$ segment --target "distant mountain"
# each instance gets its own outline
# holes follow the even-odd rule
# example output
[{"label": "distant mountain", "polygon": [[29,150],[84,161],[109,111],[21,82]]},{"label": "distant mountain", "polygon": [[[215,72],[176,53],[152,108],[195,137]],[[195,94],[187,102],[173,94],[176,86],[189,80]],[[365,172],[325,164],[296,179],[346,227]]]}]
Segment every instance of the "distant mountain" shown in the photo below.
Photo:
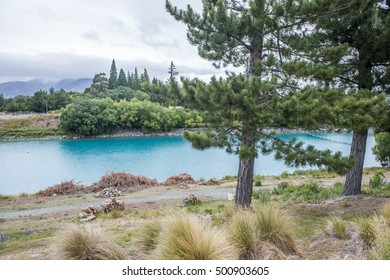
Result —
[{"label": "distant mountain", "polygon": [[28,81],[19,81],[0,83],[0,95],[1,93],[8,97],[14,97],[20,95],[24,95],[31,96],[36,92],[40,90],[44,90],[48,91],[52,87],[56,90],[64,89],[64,90],[68,91],[83,92],[86,88],[90,86],[92,82],[92,78],[83,78],[81,79],[67,79],[52,81],[41,79],[35,79]]}]

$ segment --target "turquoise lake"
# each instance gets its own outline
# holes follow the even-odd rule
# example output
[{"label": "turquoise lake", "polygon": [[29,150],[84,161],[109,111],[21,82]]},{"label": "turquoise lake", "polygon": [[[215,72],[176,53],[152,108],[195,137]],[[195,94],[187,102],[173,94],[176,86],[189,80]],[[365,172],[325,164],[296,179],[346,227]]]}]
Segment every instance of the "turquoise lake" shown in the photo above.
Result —
[{"label": "turquoise lake", "polygon": [[[134,137],[132,138],[124,138],[36,141],[0,142],[0,193],[5,194],[34,193],[49,186],[68,180],[73,180],[88,185],[99,180],[106,172],[127,172],[163,181],[170,176],[186,172],[192,175],[196,179],[221,178],[226,175],[236,175],[238,166],[238,160],[236,156],[227,154],[223,149],[211,149],[204,151],[198,151],[192,148],[190,143],[180,137]],[[295,138],[315,146],[319,149],[330,149],[348,155],[352,136],[347,133],[340,134],[334,133],[318,133],[314,135],[306,134],[290,134],[278,135],[283,139]],[[255,173],[263,175],[277,175],[284,171],[293,172],[294,168],[287,167],[280,161],[275,161],[272,155],[267,156],[261,156],[256,160]],[[371,149],[374,144],[374,138],[371,133],[368,140],[365,166],[379,166],[372,153]]]}]

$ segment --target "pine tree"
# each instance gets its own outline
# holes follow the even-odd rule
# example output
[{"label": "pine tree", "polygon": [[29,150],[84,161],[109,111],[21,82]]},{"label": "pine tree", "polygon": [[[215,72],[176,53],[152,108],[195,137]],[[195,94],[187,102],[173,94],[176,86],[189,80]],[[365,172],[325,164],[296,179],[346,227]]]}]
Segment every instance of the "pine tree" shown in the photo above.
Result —
[{"label": "pine tree", "polygon": [[[384,97],[379,94],[390,89],[390,47],[390,16],[389,1],[349,0],[319,0],[313,2],[313,10],[324,11],[320,16],[311,18],[310,22],[300,34],[292,36],[297,51],[304,59],[300,63],[285,65],[285,69],[292,73],[322,82],[323,89],[336,88],[343,89],[345,95],[342,101],[336,104],[333,111],[335,114],[334,125],[352,130],[353,134],[350,156],[356,162],[347,175],[344,188],[343,195],[355,195],[361,193],[361,186],[368,131],[369,127],[376,127],[384,116],[385,105]],[[312,27],[312,31],[308,30],[308,26]]]},{"label": "pine tree", "polygon": [[117,70],[115,60],[113,59],[111,66],[110,73],[108,81],[108,88],[110,89],[114,89],[117,85]]},{"label": "pine tree", "polygon": [[141,79],[142,83],[146,83],[149,84],[150,82],[150,78],[148,72],[146,68],[144,68],[144,72],[141,76]]},{"label": "pine tree", "polygon": [[123,69],[120,69],[120,71],[117,82],[117,87],[121,86],[126,87],[128,86],[128,84],[127,80],[126,75]]},{"label": "pine tree", "polygon": [[[266,154],[275,151],[276,159],[284,159],[287,164],[295,166],[306,165],[326,165],[339,168],[340,153],[333,155],[328,151],[317,151],[311,146],[304,148],[302,143],[298,143],[294,140],[287,142],[282,141],[267,130],[268,127],[278,127],[285,123],[281,104],[286,101],[288,78],[280,71],[285,53],[290,50],[283,42],[283,38],[290,33],[293,26],[301,24],[302,20],[294,16],[296,8],[290,1],[255,0],[249,1],[217,0],[203,0],[203,14],[196,13],[190,6],[185,10],[179,10],[166,0],[167,11],[177,20],[186,24],[188,28],[188,38],[191,44],[198,46],[198,52],[200,56],[211,61],[218,67],[229,65],[246,68],[246,75],[236,75],[225,80],[213,78],[209,84],[196,80],[191,81],[183,80],[186,104],[202,112],[205,120],[210,129],[204,132],[192,133],[186,132],[184,136],[198,149],[204,149],[212,146],[225,147],[228,152],[239,154],[239,166],[235,203],[249,208],[251,201],[255,158],[261,153]],[[346,162],[342,161],[342,167],[347,166]]]},{"label": "pine tree", "polygon": [[95,74],[90,89],[93,89],[97,91],[98,92],[106,92],[108,88],[108,81],[105,73],[98,73],[100,74]]},{"label": "pine tree", "polygon": [[176,81],[176,75],[177,77],[179,73],[176,71],[176,67],[173,62],[172,60],[168,71],[169,77],[169,83],[171,83],[175,81]]},{"label": "pine tree", "polygon": [[139,77],[137,67],[136,67],[134,71],[133,80],[133,88],[134,90],[138,90],[141,89]]}]

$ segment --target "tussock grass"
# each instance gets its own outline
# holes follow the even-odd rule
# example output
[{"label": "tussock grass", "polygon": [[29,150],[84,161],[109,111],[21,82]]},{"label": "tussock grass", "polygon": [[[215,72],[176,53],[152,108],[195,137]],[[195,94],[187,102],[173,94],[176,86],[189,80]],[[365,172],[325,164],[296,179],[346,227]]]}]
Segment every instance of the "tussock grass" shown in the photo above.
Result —
[{"label": "tussock grass", "polygon": [[259,243],[258,236],[258,232],[256,226],[256,221],[255,216],[252,212],[241,209],[233,214],[231,222],[229,226],[230,238],[233,244],[238,248],[240,255],[240,259],[252,259],[254,256],[254,252],[256,248]]},{"label": "tussock grass", "polygon": [[340,239],[344,239],[346,236],[346,231],[347,225],[346,227],[346,222],[339,217],[334,216],[329,219],[329,225],[332,231],[335,235],[336,237]]},{"label": "tussock grass", "polygon": [[382,260],[390,260],[390,229],[388,221],[385,217],[381,216],[375,216],[373,220],[374,225],[377,230],[378,235],[376,240],[375,245],[371,251],[371,256],[373,259]]},{"label": "tussock grass", "polygon": [[98,230],[88,227],[83,228],[75,226],[70,227],[57,237],[53,245],[53,258],[63,260],[122,260],[126,259],[126,255],[124,249],[111,240],[106,237],[103,233]]},{"label": "tussock grass", "polygon": [[388,202],[383,206],[382,211],[382,215],[388,222],[389,224],[390,222],[390,202]]},{"label": "tussock grass", "polygon": [[376,243],[378,236],[377,228],[373,220],[369,218],[362,218],[358,220],[358,231],[359,235],[367,246],[372,246]]},{"label": "tussock grass", "polygon": [[151,221],[141,228],[138,237],[137,244],[140,248],[141,250],[146,251],[151,251],[155,249],[157,245],[158,241],[158,238],[162,229],[161,224],[159,221]]},{"label": "tussock grass", "polygon": [[224,232],[218,229],[214,228],[192,215],[180,213],[167,217],[163,222],[164,227],[161,232],[158,244],[155,251],[155,255],[158,259],[169,260],[216,260],[220,259],[225,260],[238,258],[238,254],[237,250],[229,241],[228,235]]},{"label": "tussock grass", "polygon": [[255,209],[255,214],[257,226],[259,233],[260,237],[273,242],[274,244],[285,252],[297,252],[297,247],[294,241],[293,230],[292,224],[290,223],[291,219],[287,214],[280,209],[275,207],[271,205],[267,205],[260,206]]}]

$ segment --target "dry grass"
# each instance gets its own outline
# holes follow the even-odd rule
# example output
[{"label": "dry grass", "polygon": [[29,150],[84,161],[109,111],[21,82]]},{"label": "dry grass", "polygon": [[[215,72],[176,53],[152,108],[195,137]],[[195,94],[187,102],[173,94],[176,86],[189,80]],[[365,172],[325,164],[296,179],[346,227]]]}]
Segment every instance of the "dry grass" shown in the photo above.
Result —
[{"label": "dry grass", "polygon": [[233,244],[238,248],[240,255],[240,259],[255,259],[255,254],[256,248],[259,243],[258,236],[258,232],[256,228],[255,216],[252,212],[243,210],[239,210],[233,214],[232,219],[229,226],[230,238]]},{"label": "dry grass", "polygon": [[158,242],[158,238],[160,234],[162,228],[161,227],[161,223],[158,221],[151,221],[141,228],[141,229],[138,236],[137,244],[140,248],[142,250],[146,252],[153,251],[156,247]]},{"label": "dry grass", "polygon": [[270,205],[264,205],[256,208],[255,211],[257,225],[259,232],[261,238],[271,241],[280,249],[287,253],[297,253],[297,247],[294,241],[293,228],[291,222],[291,218],[284,212],[282,210]]},{"label": "dry grass", "polygon": [[53,244],[53,259],[68,260],[122,260],[126,259],[126,255],[124,249],[109,239],[101,232],[90,227],[81,228],[76,226],[71,226],[56,238]]},{"label": "dry grass", "polygon": [[378,236],[377,228],[375,225],[373,220],[369,218],[362,218],[358,220],[358,229],[359,235],[367,246],[371,247],[372,246],[376,243]]},{"label": "dry grass", "polygon": [[383,206],[382,210],[382,214],[385,219],[390,223],[390,202],[388,202]]},{"label": "dry grass", "polygon": [[346,222],[339,217],[335,216],[332,216],[329,220],[328,222],[332,232],[334,233],[336,237],[340,239],[344,239],[346,236],[346,229],[347,227]]},{"label": "dry grass", "polygon": [[158,259],[169,260],[217,260],[238,259],[238,253],[236,249],[229,241],[228,235],[222,231],[212,227],[195,216],[181,213],[180,214],[172,215],[166,218],[163,222],[164,226],[160,235],[159,241],[155,251],[155,255]]}]

